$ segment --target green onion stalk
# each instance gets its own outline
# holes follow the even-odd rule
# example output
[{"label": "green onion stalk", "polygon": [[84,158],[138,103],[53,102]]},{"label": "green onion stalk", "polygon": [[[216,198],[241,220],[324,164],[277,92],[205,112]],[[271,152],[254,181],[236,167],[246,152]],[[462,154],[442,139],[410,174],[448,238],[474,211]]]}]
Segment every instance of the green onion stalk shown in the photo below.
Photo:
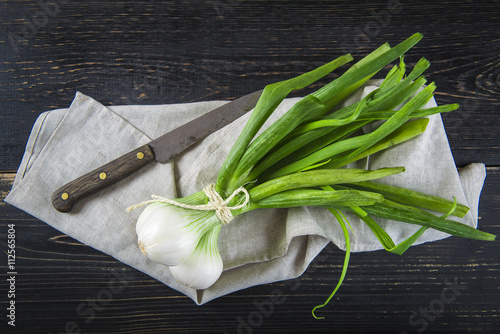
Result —
[{"label": "green onion stalk", "polygon": [[[407,73],[404,55],[423,37],[418,32],[394,47],[384,44],[350,67],[341,75],[318,90],[302,98],[278,119],[258,135],[264,124],[282,101],[292,92],[306,87],[352,61],[352,55],[346,54],[318,68],[294,78],[266,86],[248,121],[224,161],[215,182],[197,193],[173,200],[158,197],[141,204],[148,204],[136,223],[139,246],[149,259],[169,267],[172,274],[179,282],[195,289],[206,289],[216,282],[222,272],[223,264],[216,245],[221,227],[239,215],[249,214],[252,210],[266,208],[288,208],[300,206],[315,206],[329,210],[342,229],[347,246],[341,278],[326,302],[315,307],[312,312],[314,318],[316,309],[325,306],[339,288],[346,274],[350,253],[348,222],[344,212],[351,212],[366,224],[387,251],[401,255],[428,229],[435,229],[459,237],[490,241],[495,239],[494,235],[478,230],[450,218],[450,216],[462,217],[469,211],[468,207],[453,200],[429,195],[400,187],[385,185],[373,180],[405,172],[404,166],[371,170],[348,168],[349,164],[413,138],[424,132],[429,121],[426,116],[456,110],[458,105],[452,104],[429,108],[424,107],[432,99],[436,86],[434,82],[428,83],[423,74],[430,64],[424,57]],[[419,230],[407,239],[397,245],[377,222],[376,217],[420,226]],[[395,60],[379,87],[357,102],[344,106],[343,101]],[[364,134],[361,129],[374,122],[383,123],[370,132]]]}]

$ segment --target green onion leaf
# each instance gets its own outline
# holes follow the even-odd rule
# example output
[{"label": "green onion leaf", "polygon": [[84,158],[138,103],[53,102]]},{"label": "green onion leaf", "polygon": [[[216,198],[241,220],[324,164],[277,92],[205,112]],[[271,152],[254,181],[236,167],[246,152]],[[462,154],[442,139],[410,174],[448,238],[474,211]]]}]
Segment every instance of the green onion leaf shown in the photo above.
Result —
[{"label": "green onion leaf", "polygon": [[451,220],[438,217],[424,210],[400,204],[386,199],[382,202],[372,206],[368,206],[363,208],[368,213],[378,217],[429,227],[452,235],[471,239],[491,241],[495,240],[495,236],[491,234],[481,231],[467,225]]},{"label": "green onion leaf", "polygon": [[273,179],[259,185],[249,190],[250,197],[253,201],[257,201],[282,191],[300,188],[316,187],[348,182],[356,182],[366,180],[372,180],[404,172],[404,167],[396,167],[392,168],[383,168],[371,171],[360,169],[320,169],[296,173],[280,177]]},{"label": "green onion leaf", "polygon": [[[377,182],[363,181],[357,183],[349,184],[348,186],[355,189],[369,191],[373,191],[382,194],[387,199],[405,205],[417,207],[428,210],[443,213],[447,213],[454,208],[454,202],[440,197],[429,195],[424,193],[401,187],[379,183]],[[462,204],[456,204],[456,208],[452,214],[458,217],[464,217],[469,210],[469,208]]]},{"label": "green onion leaf", "polygon": [[312,314],[315,319],[324,319],[324,317],[316,317],[315,311],[319,308],[325,307],[330,301],[336,293],[338,289],[339,289],[345,278],[347,271],[350,258],[350,240],[348,231],[344,220],[349,223],[346,217],[340,212],[333,209],[328,210],[333,214],[341,226],[346,245],[346,249],[342,271],[338,282],[336,286],[330,295],[324,303],[316,306],[312,310]]},{"label": "green onion leaf", "polygon": [[220,170],[216,185],[217,191],[221,191],[226,190],[228,180],[233,173],[235,168],[248,145],[265,122],[272,113],[291,91],[303,88],[322,78],[337,68],[352,60],[352,56],[345,55],[314,70],[291,79],[266,86],[249,119],[225,160],[223,165]]}]

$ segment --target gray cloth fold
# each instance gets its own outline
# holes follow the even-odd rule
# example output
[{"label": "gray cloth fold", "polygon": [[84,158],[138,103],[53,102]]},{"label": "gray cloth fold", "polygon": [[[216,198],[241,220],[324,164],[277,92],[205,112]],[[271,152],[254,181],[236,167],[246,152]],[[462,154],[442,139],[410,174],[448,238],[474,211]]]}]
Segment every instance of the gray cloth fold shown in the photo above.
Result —
[{"label": "gray cloth fold", "polygon": [[[107,107],[78,92],[70,108],[49,111],[40,115],[34,126],[11,191],[5,201],[23,210],[65,234],[149,275],[201,304],[235,291],[256,285],[298,277],[330,241],[345,250],[345,243],[339,225],[329,212],[320,208],[262,209],[239,216],[231,223],[223,227],[219,240],[219,247],[224,264],[224,272],[218,281],[209,289],[197,291],[177,283],[166,267],[149,261],[139,249],[135,232],[135,222],[142,209],[126,212],[127,207],[149,199],[152,194],[170,198],[188,195],[215,181],[218,171],[228,152],[248,118],[249,113],[208,137],[167,164],[154,163],[115,185],[76,204],[71,213],[59,213],[51,206],[51,194],[60,186],[205,113],[227,102],[221,101],[149,106],[117,106]],[[458,201],[469,206],[472,210],[461,221],[476,228],[478,202],[485,176],[484,164],[473,164],[457,172],[440,115],[431,116],[427,131],[418,137],[365,160],[362,165],[371,169],[394,166],[406,166],[406,172],[379,181],[399,185],[447,198],[457,197]],[[352,250],[358,252],[383,249],[372,232],[356,218],[348,215],[352,228],[351,236]],[[397,222],[379,221],[397,244],[417,230],[418,226]],[[422,243],[441,239],[449,235],[433,230],[427,230],[417,243]],[[293,98],[283,101],[266,125],[276,119],[299,99]],[[345,103],[352,103],[368,93],[375,86],[367,86],[357,92]],[[428,106],[436,106],[432,100]]]}]

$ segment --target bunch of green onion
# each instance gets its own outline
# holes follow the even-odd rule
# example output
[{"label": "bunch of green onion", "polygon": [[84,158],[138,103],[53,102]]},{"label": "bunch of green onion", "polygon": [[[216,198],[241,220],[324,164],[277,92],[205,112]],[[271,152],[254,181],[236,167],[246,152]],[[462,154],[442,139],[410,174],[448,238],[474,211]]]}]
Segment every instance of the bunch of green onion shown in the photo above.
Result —
[{"label": "bunch of green onion", "polygon": [[[261,208],[287,208],[299,206],[318,206],[330,211],[342,228],[346,243],[346,251],[343,270],[338,284],[325,303],[314,308],[325,306],[337,290],[345,277],[350,253],[348,222],[343,212],[353,212],[368,226],[386,250],[393,253],[403,254],[429,227],[455,236],[481,240],[495,240],[494,236],[448,218],[452,216],[463,217],[470,209],[454,200],[445,199],[398,187],[371,181],[405,171],[404,167],[369,170],[347,168],[346,165],[419,135],[424,131],[429,120],[424,116],[456,110],[457,104],[425,108],[426,103],[433,98],[435,83],[427,83],[422,74],[430,65],[423,57],[408,74],[402,56],[423,37],[417,33],[394,47],[384,44],[352,66],[343,74],[320,89],[302,98],[281,117],[257,136],[260,129],[279,104],[293,91],[306,87],[354,59],[348,53],[312,71],[291,79],[266,86],[248,121],[228,155],[211,190],[218,194],[225,211],[231,218]],[[220,210],[213,207],[214,200],[206,189],[188,196],[171,201],[160,198],[152,201],[139,217],[136,227],[140,247],[149,259],[168,266],[172,274],[180,283],[196,289],[207,289],[221,276],[223,265],[217,246],[219,233],[225,221],[220,216]],[[372,217],[420,225],[420,229],[406,240],[397,245]],[[379,87],[358,102],[344,107],[339,106],[344,100],[390,63],[399,59],[383,80]],[[381,121],[382,125],[368,133],[359,133],[369,123]]]}]

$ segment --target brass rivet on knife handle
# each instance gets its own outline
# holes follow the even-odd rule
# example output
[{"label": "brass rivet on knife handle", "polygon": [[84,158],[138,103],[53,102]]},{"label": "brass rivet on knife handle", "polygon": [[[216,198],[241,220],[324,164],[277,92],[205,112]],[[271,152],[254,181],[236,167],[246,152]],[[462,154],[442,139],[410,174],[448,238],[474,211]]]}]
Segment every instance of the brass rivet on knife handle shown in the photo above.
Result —
[{"label": "brass rivet on knife handle", "polygon": [[262,90],[259,90],[222,105],[187,123],[163,135],[143,146],[79,178],[56,190],[52,197],[53,206],[60,212],[70,212],[73,206],[77,201],[95,193],[119,181],[143,167],[153,160],[166,164],[170,159],[205,137],[233,121],[251,110],[259,100]]},{"label": "brass rivet on knife handle", "polygon": [[144,145],[93,171],[67,184],[55,191],[52,197],[52,203],[55,209],[61,212],[70,212],[76,202],[93,194],[121,180],[131,174],[140,169],[154,160],[154,154],[148,145]]}]

